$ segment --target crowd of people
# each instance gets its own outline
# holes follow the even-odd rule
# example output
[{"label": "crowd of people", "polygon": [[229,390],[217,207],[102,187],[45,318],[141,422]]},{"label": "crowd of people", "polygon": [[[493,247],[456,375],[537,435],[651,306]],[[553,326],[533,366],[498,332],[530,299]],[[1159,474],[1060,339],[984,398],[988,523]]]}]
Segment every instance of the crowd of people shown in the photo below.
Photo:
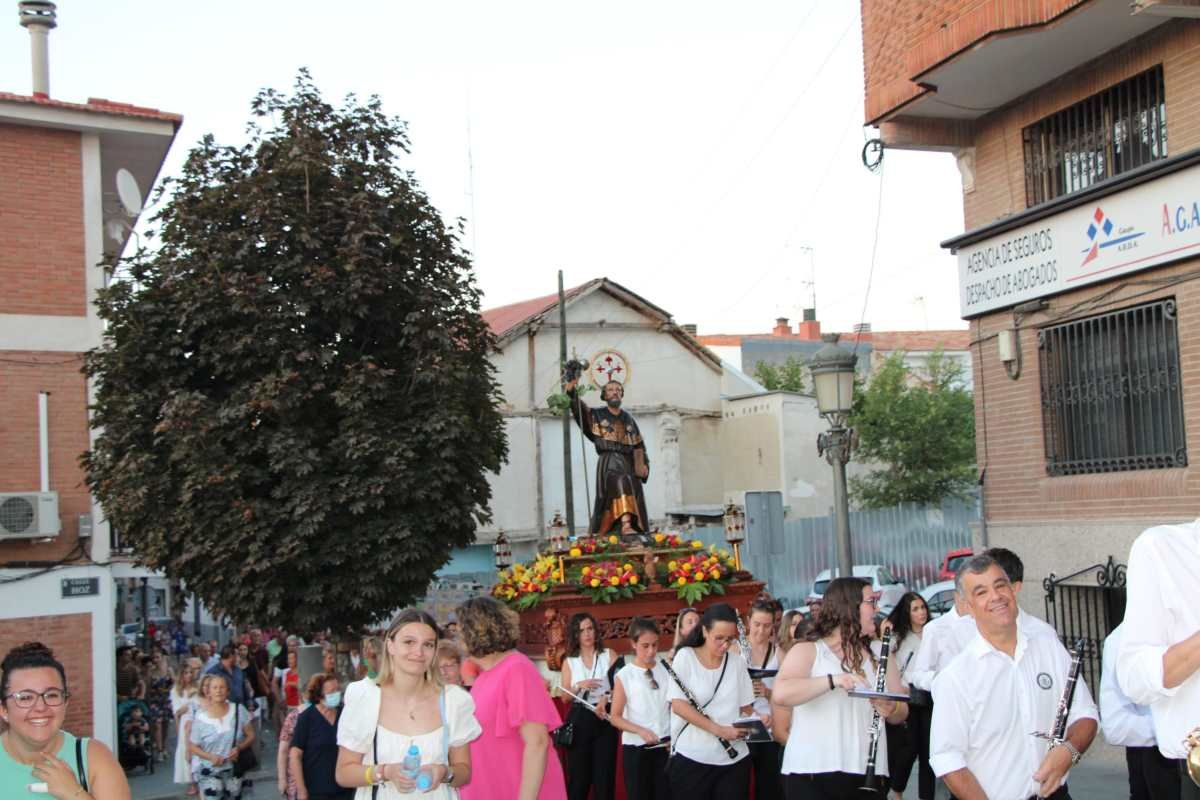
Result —
[{"label": "crowd of people", "polygon": [[[864,787],[898,800],[916,767],[918,797],[933,800],[938,778],[958,800],[1068,799],[1068,775],[1092,744],[1102,714],[1109,741],[1126,747],[1131,799],[1196,800],[1199,789],[1188,775],[1186,735],[1200,718],[1200,625],[1193,605],[1178,603],[1200,567],[1199,524],[1151,528],[1136,542],[1130,564],[1128,621],[1106,641],[1100,710],[1055,630],[1017,605],[1024,570],[1018,555],[998,547],[970,558],[956,576],[956,607],[935,620],[919,595],[909,594],[884,618],[868,582],[853,578],[833,579],[814,614],[787,613],[768,596],[758,598],[744,618],[725,602],[679,610],[670,649],[656,620],[633,618],[621,657],[586,610],[571,617],[557,686],[519,649],[516,613],[490,597],[468,600],[445,626],[419,608],[404,609],[385,630],[340,655],[331,644],[323,650],[322,670],[300,685],[297,636],[250,634],[217,650],[200,642],[171,668],[161,651],[120,653],[119,691],[156,709],[123,730],[119,744],[166,741],[159,721],[179,727],[175,778],[204,798],[239,798],[265,724],[278,730],[278,791],[293,800],[393,800],[410,797],[474,800],[612,800],[620,783],[628,800],[758,798],[829,800],[862,796]],[[76,738],[62,728],[70,695],[65,670],[46,647],[30,642],[4,657],[0,687],[5,727],[0,754],[0,796],[19,796],[29,788],[63,800],[126,800],[130,794],[120,760],[100,742]],[[553,693],[570,703],[562,714]]]}]

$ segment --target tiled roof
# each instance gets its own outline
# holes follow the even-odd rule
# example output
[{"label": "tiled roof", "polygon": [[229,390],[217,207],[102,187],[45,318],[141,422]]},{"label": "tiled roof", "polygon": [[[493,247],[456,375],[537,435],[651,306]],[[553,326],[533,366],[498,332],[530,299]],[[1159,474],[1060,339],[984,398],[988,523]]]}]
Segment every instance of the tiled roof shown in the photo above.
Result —
[{"label": "tiled roof", "polygon": [[[481,315],[496,337],[503,337],[506,333],[524,322],[544,313],[557,304],[559,295],[554,294],[481,311]],[[569,300],[596,281],[590,281],[582,285],[565,290],[564,295]]]},{"label": "tiled roof", "polygon": [[181,115],[146,107],[99,98],[89,98],[86,103],[74,103],[48,98],[22,95],[6,92],[0,92],[0,102],[13,102],[58,109],[150,119],[172,122],[177,126],[184,120]]}]

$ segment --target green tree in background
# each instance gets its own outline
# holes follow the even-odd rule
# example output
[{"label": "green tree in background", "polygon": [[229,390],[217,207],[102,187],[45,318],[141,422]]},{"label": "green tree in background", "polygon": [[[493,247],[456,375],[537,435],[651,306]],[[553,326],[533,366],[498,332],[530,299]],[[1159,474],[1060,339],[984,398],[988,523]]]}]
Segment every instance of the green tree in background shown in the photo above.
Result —
[{"label": "green tree in background", "polygon": [[876,464],[877,470],[866,476],[851,478],[851,497],[860,508],[888,507],[904,502],[934,505],[949,497],[964,497],[976,482],[973,396],[962,384],[962,366],[939,351],[930,356],[924,369],[917,372],[906,367],[903,353],[894,353],[885,359],[856,398],[849,424],[856,430],[860,441],[854,460]]},{"label": "green tree in background", "polygon": [[207,135],[191,151],[154,220],[158,248],[114,265],[129,276],[99,293],[98,306],[107,327],[103,346],[88,354],[85,370],[97,387],[93,421],[102,431],[84,460],[89,484],[141,563],[163,570],[233,619],[301,630],[364,626],[420,596],[453,548],[472,544],[476,525],[488,519],[488,471],[498,471],[507,452],[497,384],[489,360],[495,341],[479,313],[480,295],[457,229],[448,228],[401,161],[409,147],[403,122],[385,116],[377,97],[365,102],[349,97],[337,110],[323,100],[306,71],[300,73],[291,96],[265,89],[253,101],[247,144],[223,146]]},{"label": "green tree in background", "polygon": [[757,362],[752,376],[769,391],[781,390],[801,393],[804,389],[804,374],[806,370],[805,364],[794,356],[788,356],[783,365],[776,365],[763,361]]}]

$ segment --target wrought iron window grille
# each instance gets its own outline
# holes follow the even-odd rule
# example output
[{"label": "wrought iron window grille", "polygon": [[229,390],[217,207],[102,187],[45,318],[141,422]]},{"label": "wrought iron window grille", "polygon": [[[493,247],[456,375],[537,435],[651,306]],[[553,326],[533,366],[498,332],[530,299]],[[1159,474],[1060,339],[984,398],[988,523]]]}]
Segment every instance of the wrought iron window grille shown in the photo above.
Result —
[{"label": "wrought iron window grille", "polygon": [[1181,390],[1181,376],[1175,299],[1167,299],[1043,328],[1038,333],[1041,400],[1047,473],[1053,476],[1179,467],[1188,465]]},{"label": "wrought iron window grille", "polygon": [[1056,197],[1069,194],[1147,163],[1167,157],[1167,128],[1162,65],[1158,65],[1026,127],[1022,132],[1027,206],[1033,206]]}]

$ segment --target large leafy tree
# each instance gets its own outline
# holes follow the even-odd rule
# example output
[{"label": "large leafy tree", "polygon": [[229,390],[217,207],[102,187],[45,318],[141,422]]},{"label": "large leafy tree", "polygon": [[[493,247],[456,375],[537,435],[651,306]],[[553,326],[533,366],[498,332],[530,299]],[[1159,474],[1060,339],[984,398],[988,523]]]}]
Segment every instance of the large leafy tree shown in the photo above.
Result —
[{"label": "large leafy tree", "polygon": [[932,504],[949,497],[964,497],[975,482],[974,408],[972,395],[963,385],[961,364],[939,352],[932,353],[923,369],[913,370],[906,366],[903,352],[896,352],[885,359],[864,388],[857,392],[850,422],[860,437],[856,460],[872,462],[879,468],[865,476],[851,478],[851,493],[857,505],[866,508],[884,508],[904,502]]},{"label": "large leafy tree", "polygon": [[325,102],[305,71],[289,95],[266,89],[255,98],[246,143],[221,146],[208,135],[194,147],[155,219],[158,247],[118,265],[127,276],[101,292],[97,303],[107,326],[104,345],[88,355],[85,370],[97,383],[93,422],[102,430],[84,461],[89,483],[111,520],[142,562],[183,580],[209,604],[234,618],[301,629],[361,626],[420,596],[453,547],[470,544],[491,500],[485,472],[498,470],[507,452],[490,356],[495,341],[479,314],[480,295],[456,228],[448,228],[400,161],[409,149],[404,124],[383,114],[378,98],[363,103],[351,95],[339,109]]}]

